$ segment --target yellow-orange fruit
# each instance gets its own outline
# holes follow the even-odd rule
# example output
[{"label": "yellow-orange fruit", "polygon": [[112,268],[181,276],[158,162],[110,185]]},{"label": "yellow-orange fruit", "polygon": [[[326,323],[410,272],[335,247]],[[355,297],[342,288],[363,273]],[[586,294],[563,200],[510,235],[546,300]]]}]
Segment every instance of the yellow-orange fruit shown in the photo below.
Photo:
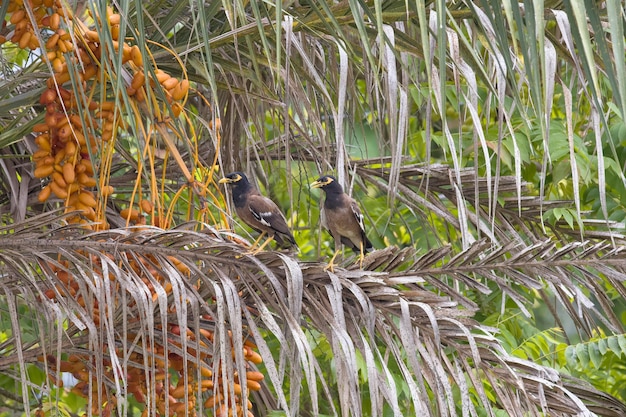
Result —
[{"label": "yellow-orange fruit", "polygon": [[181,94],[181,90],[180,83],[178,84],[170,90],[169,89],[168,93],[174,101],[175,100],[179,100],[183,98],[185,96]]},{"label": "yellow-orange fruit", "polygon": [[60,23],[60,15],[57,13],[55,13],[50,16],[50,28],[55,31],[59,29]]},{"label": "yellow-orange fruit", "polygon": [[180,100],[184,98],[187,93],[189,89],[189,81],[185,79],[184,79],[171,91],[172,97],[175,100]]},{"label": "yellow-orange fruit", "polygon": [[97,73],[98,69],[95,65],[86,65],[84,72],[80,74],[82,80],[85,81],[89,80],[94,77]]},{"label": "yellow-orange fruit", "polygon": [[62,141],[66,141],[70,136],[72,134],[72,130],[68,124],[66,124],[62,126],[57,126],[58,130],[57,134]]},{"label": "yellow-orange fruit", "polygon": [[60,39],[58,43],[60,45],[64,45],[62,46],[63,47],[59,46],[59,50],[61,50],[61,52],[72,52],[74,49],[74,45],[71,40],[66,40]]},{"label": "yellow-orange fruit", "polygon": [[27,45],[29,49],[34,50],[39,48],[39,41],[36,35],[34,33],[30,38],[28,45]]},{"label": "yellow-orange fruit", "polygon": [[121,20],[121,16],[118,14],[111,14],[109,17],[109,21],[111,25],[119,25]]},{"label": "yellow-orange fruit", "polygon": [[88,159],[82,159],[79,164],[85,166],[85,173],[90,176],[94,174],[94,171],[93,166],[90,160]]},{"label": "yellow-orange fruit", "polygon": [[72,92],[64,88],[60,87],[58,88],[59,92],[59,93],[63,101],[67,101],[72,99]]},{"label": "yellow-orange fruit", "polygon": [[48,86],[50,89],[54,88],[55,83],[60,86],[61,85],[69,81],[70,80],[70,76],[69,72],[66,72],[62,73],[58,73],[54,75],[54,77],[49,78],[47,82]]},{"label": "yellow-orange fruit", "polygon": [[214,388],[214,384],[212,380],[206,379],[201,381],[201,387],[202,391],[204,391],[209,390]]},{"label": "yellow-orange fruit", "polygon": [[60,36],[60,40],[62,40],[67,41],[71,39],[71,34],[63,29],[59,29],[57,32]]},{"label": "yellow-orange fruit", "polygon": [[99,42],[100,40],[98,32],[97,32],[93,30],[87,30],[84,35],[87,40],[93,42]]},{"label": "yellow-orange fruit", "polygon": [[46,55],[48,59],[49,60],[51,61],[57,57],[58,57],[58,55],[56,51],[48,51]]},{"label": "yellow-orange fruit", "polygon": [[105,197],[109,196],[114,193],[115,190],[113,186],[109,185],[105,185],[107,186],[103,186],[101,190],[101,195],[105,196]]},{"label": "yellow-orange fruit", "polygon": [[244,347],[244,357],[249,361],[253,363],[258,364],[262,363],[262,357],[255,351],[245,346]]},{"label": "yellow-orange fruit", "polygon": [[70,116],[70,122],[75,126],[81,129],[82,129],[83,126],[82,123],[80,116],[76,114],[74,114]]},{"label": "yellow-orange fruit", "polygon": [[75,155],[77,148],[77,147],[74,141],[71,140],[67,142],[64,149],[65,153],[68,157],[72,157]]},{"label": "yellow-orange fruit", "polygon": [[65,179],[66,183],[70,184],[74,183],[74,182],[76,178],[73,164],[66,162],[63,166],[63,178]]},{"label": "yellow-orange fruit", "polygon": [[111,36],[113,40],[118,40],[119,38],[119,34],[120,30],[119,25],[114,25],[112,26],[111,27]]},{"label": "yellow-orange fruit", "polygon": [[126,43],[124,41],[122,44],[122,62],[125,63],[131,60],[132,60],[132,47]]},{"label": "yellow-orange fruit", "polygon": [[204,404],[204,407],[209,409],[214,407],[218,404],[219,404],[221,399],[221,395],[218,393],[216,393],[216,394],[207,399]]},{"label": "yellow-orange fruit", "polygon": [[65,148],[61,149],[60,149],[54,157],[54,163],[55,165],[60,164],[64,160],[66,155]]},{"label": "yellow-orange fruit", "polygon": [[60,39],[59,40],[57,43],[57,46],[60,52],[62,53],[66,53],[70,51],[71,49],[72,48],[68,49],[67,43],[64,40]]},{"label": "yellow-orange fruit", "polygon": [[165,72],[159,69],[158,68],[155,72],[156,77],[158,82],[162,85],[164,81],[170,78],[171,78],[171,76]]},{"label": "yellow-orange fruit", "polygon": [[39,159],[36,162],[36,168],[43,167],[41,166],[53,165],[54,163],[55,158],[51,156],[46,156],[46,157]]},{"label": "yellow-orange fruit", "polygon": [[136,101],[141,102],[145,101],[145,94],[143,88],[140,88],[139,90],[138,88],[134,96],[135,100],[138,100]]},{"label": "yellow-orange fruit", "polygon": [[200,372],[202,377],[209,378],[213,376],[212,370],[206,367],[200,367]]},{"label": "yellow-orange fruit", "polygon": [[145,74],[141,71],[138,72],[133,75],[133,79],[131,83],[131,88],[135,89],[136,90],[143,86],[145,82]]},{"label": "yellow-orange fruit", "polygon": [[52,165],[44,165],[35,169],[34,173],[34,177],[39,178],[44,178],[50,176],[54,171],[54,166]]},{"label": "yellow-orange fruit", "polygon": [[79,201],[85,205],[89,207],[94,207],[98,204],[92,193],[88,191],[82,191],[79,195]]},{"label": "yellow-orange fruit", "polygon": [[96,216],[96,215],[95,211],[93,207],[90,207],[81,203],[77,203],[75,207],[82,212],[82,215],[90,220],[95,220]]},{"label": "yellow-orange fruit", "polygon": [[59,129],[69,124],[69,120],[64,113],[58,112],[55,114],[56,122],[56,128]]},{"label": "yellow-orange fruit", "polygon": [[40,149],[33,153],[32,158],[35,161],[42,159],[46,157],[50,156],[50,151]]},{"label": "yellow-orange fruit", "polygon": [[140,206],[143,212],[147,213],[151,213],[153,209],[153,204],[148,200],[144,199],[140,201]]},{"label": "yellow-orange fruit", "polygon": [[75,182],[76,183],[68,184],[67,190],[68,194],[73,194],[81,190],[81,185]]},{"label": "yellow-orange fruit", "polygon": [[61,188],[66,189],[67,187],[67,183],[64,178],[62,174],[58,172],[54,171],[52,174],[52,177],[53,181],[57,183]]},{"label": "yellow-orange fruit", "polygon": [[124,209],[120,211],[120,216],[125,219],[136,220],[139,218],[139,211],[135,209],[127,208]]},{"label": "yellow-orange fruit", "polygon": [[215,118],[214,120],[209,121],[209,128],[212,129],[215,127],[216,130],[220,130],[221,126],[221,121],[219,118]]},{"label": "yellow-orange fruit", "polygon": [[21,36],[19,40],[18,45],[21,49],[25,49],[28,45],[30,41],[31,36],[33,35],[32,32],[28,31],[25,31]]},{"label": "yellow-orange fruit", "polygon": [[175,398],[183,398],[186,391],[189,395],[193,392],[193,388],[191,385],[187,385],[179,384],[175,389],[170,391],[170,395]]},{"label": "yellow-orange fruit", "polygon": [[86,145],[86,140],[83,134],[78,130],[74,130],[74,137],[79,145],[84,146]]},{"label": "yellow-orange fruit", "polygon": [[114,110],[115,108],[115,102],[109,101],[104,102],[100,103],[100,109],[102,112],[109,111],[109,112]]},{"label": "yellow-orange fruit", "polygon": [[24,32],[23,30],[19,31],[16,29],[15,28],[13,36],[10,39],[10,41],[16,44],[18,43],[21,37]]},{"label": "yellow-orange fruit", "polygon": [[[48,40],[46,43],[46,49],[50,50],[57,46],[56,45],[60,37],[58,33],[54,33]],[[55,52],[55,56],[56,58],[56,54]]]},{"label": "yellow-orange fruit", "polygon": [[51,189],[49,185],[48,185],[45,187],[39,192],[38,197],[38,201],[42,203],[44,202],[50,197],[51,193]]},{"label": "yellow-orange fruit", "polygon": [[53,59],[51,64],[55,73],[59,73],[63,72],[64,68],[64,64],[61,58],[57,57],[58,58]]},{"label": "yellow-orange fruit", "polygon": [[68,194],[67,190],[62,188],[55,182],[50,182],[49,186],[50,186],[52,191],[58,198],[63,199],[67,198]]},{"label": "yellow-orange fruit", "polygon": [[[52,103],[56,100],[57,96],[57,95],[56,91],[49,89],[47,89],[41,94],[40,99],[40,104],[46,105]],[[34,126],[38,126],[40,125],[36,125]]]},{"label": "yellow-orange fruit", "polygon": [[170,90],[177,86],[179,82],[176,78],[172,77],[170,78],[168,78],[161,82],[162,86],[167,90]]},{"label": "yellow-orange fruit", "polygon": [[79,173],[77,179],[79,184],[80,184],[88,188],[95,187],[97,183],[95,179],[96,178],[91,177],[84,172],[80,172],[82,173]]},{"label": "yellow-orange fruit", "polygon": [[137,45],[133,45],[131,49],[131,58],[133,62],[136,66],[141,67],[143,66],[143,58],[141,54],[141,52],[138,46]]},{"label": "yellow-orange fruit", "polygon": [[264,379],[264,374],[258,371],[247,371],[246,374],[246,379],[249,380],[260,381]]},{"label": "yellow-orange fruit", "polygon": [[172,114],[175,116],[173,117],[178,117],[182,112],[183,108],[181,104],[178,102],[174,102],[171,107],[172,107]]},{"label": "yellow-orange fruit", "polygon": [[21,36],[22,33],[26,31],[31,31],[31,27],[29,18],[26,18],[16,23],[15,26],[14,30]]},{"label": "yellow-orange fruit", "polygon": [[79,62],[81,62],[84,64],[86,64],[91,61],[91,57],[87,51],[82,47],[78,47],[76,50],[76,54],[79,59]]},{"label": "yellow-orange fruit", "polygon": [[246,381],[247,387],[249,390],[254,391],[259,391],[261,390],[261,386],[259,382],[250,379]]},{"label": "yellow-orange fruit", "polygon": [[18,10],[12,14],[10,19],[10,23],[15,24],[25,19],[26,17],[26,11],[23,9]]},{"label": "yellow-orange fruit", "polygon": [[45,132],[49,130],[49,126],[45,123],[40,123],[33,126],[32,131],[36,133]]}]

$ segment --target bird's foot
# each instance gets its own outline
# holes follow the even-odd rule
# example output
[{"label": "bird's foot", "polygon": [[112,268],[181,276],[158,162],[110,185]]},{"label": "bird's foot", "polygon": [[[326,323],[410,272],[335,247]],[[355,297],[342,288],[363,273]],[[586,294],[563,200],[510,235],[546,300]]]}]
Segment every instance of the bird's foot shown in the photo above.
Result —
[{"label": "bird's foot", "polygon": [[252,255],[254,256],[261,252],[270,242],[274,240],[274,238],[272,237],[270,237],[261,245],[258,248],[254,249],[254,246],[256,245],[251,246],[248,252],[246,252],[246,255]]},{"label": "bird's foot", "polygon": [[340,251],[336,249],[335,253],[324,269],[324,271],[329,271],[330,269],[330,272],[334,273],[335,262],[334,264],[334,262]]},{"label": "bird's foot", "polygon": [[358,257],[359,269],[363,270],[363,263],[365,258],[364,254],[360,254]]}]

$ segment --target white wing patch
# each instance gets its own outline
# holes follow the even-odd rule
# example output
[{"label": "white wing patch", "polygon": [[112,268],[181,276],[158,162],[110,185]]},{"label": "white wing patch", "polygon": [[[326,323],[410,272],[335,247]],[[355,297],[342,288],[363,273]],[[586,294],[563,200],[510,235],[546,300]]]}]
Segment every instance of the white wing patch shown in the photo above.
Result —
[{"label": "white wing patch", "polygon": [[365,229],[364,224],[364,217],[359,208],[356,202],[357,201],[352,201],[351,207],[354,215],[362,231],[366,230]]},{"label": "white wing patch", "polygon": [[250,209],[250,210],[255,218],[262,224],[268,227],[271,227],[271,225],[269,221],[268,221],[273,215],[273,213],[268,211],[269,212],[264,212],[258,213]]}]

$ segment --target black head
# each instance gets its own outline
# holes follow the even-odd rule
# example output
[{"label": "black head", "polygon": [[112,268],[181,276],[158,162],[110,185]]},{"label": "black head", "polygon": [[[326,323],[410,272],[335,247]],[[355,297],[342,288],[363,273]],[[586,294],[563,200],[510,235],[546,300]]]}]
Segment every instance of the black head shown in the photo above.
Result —
[{"label": "black head", "polygon": [[246,176],[243,172],[233,172],[229,174],[228,174],[223,178],[219,180],[220,185],[221,183],[226,184],[241,185],[248,184],[249,182]]},{"label": "black head", "polygon": [[331,176],[322,176],[311,184],[311,188],[320,188],[327,192],[343,192],[341,185],[337,181],[335,177]]}]

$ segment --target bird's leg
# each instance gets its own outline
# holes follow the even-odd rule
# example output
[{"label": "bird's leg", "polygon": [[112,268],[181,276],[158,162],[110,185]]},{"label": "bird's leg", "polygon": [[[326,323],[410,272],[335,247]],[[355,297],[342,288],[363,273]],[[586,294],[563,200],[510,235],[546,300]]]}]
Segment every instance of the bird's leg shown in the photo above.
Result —
[{"label": "bird's leg", "polygon": [[256,249],[249,252],[249,254],[254,255],[255,255],[262,251],[266,245],[267,246],[272,240],[273,242],[274,238],[273,236],[270,236],[261,246]]},{"label": "bird's leg", "polygon": [[359,263],[360,269],[363,269],[364,253],[364,244],[362,240],[360,242],[360,248]]},{"label": "bird's leg", "polygon": [[254,249],[258,244],[262,238],[262,237],[267,233],[263,231],[257,239],[250,246],[245,254],[246,255],[251,255],[249,254],[255,255],[267,244],[267,240],[259,249]]},{"label": "bird's leg", "polygon": [[260,242],[263,237],[266,233],[265,231],[262,231],[260,235],[253,243],[250,247],[250,251],[251,250],[257,246]]},{"label": "bird's leg", "polygon": [[324,269],[324,271],[328,271],[329,270],[334,273],[334,269],[335,265],[334,262],[336,258],[340,252],[341,251],[337,249],[329,262]]},{"label": "bird's leg", "polygon": [[334,269],[335,265],[334,262],[336,258],[341,251],[341,245],[340,241],[341,237],[337,235],[337,237],[333,236],[335,243],[335,252],[333,256],[330,261],[324,269],[324,271],[328,271],[329,270],[334,273]]}]

